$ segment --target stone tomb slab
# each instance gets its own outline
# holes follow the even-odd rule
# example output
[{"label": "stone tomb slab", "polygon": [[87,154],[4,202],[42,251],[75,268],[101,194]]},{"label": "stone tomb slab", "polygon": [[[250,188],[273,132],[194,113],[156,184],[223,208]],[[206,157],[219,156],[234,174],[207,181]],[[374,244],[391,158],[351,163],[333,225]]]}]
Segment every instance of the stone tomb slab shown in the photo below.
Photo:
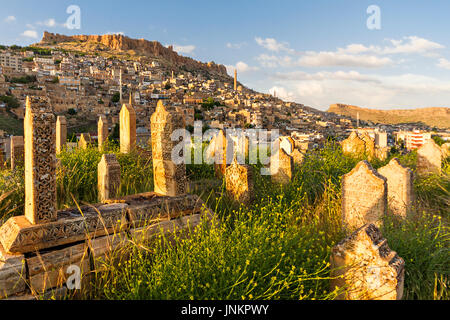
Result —
[{"label": "stone tomb slab", "polygon": [[6,251],[14,253],[26,253],[76,242],[86,239],[88,237],[96,237],[111,233],[117,232],[126,227],[127,224],[126,213],[127,204],[109,204],[105,205],[99,204],[95,206],[87,206],[81,207],[82,215],[77,208],[64,210],[58,212],[56,221],[48,223],[38,224],[31,224],[25,216],[18,216],[10,218],[0,229],[0,240]]}]

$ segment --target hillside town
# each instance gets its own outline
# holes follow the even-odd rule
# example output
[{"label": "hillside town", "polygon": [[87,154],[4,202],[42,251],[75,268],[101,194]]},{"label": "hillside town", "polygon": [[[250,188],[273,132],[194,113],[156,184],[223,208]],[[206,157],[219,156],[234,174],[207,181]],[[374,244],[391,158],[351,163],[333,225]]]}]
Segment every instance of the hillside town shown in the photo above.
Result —
[{"label": "hillside town", "polygon": [[[107,117],[110,132],[118,129],[119,115],[123,102],[131,102],[136,112],[137,139],[145,144],[150,139],[150,117],[154,112],[158,101],[163,100],[175,107],[178,112],[183,115],[188,130],[193,131],[194,121],[201,121],[204,128],[222,129],[235,128],[263,128],[267,130],[278,129],[281,135],[290,136],[302,150],[320,147],[327,139],[344,140],[354,131],[368,134],[379,148],[398,146],[405,150],[411,150],[419,147],[435,135],[445,140],[450,140],[450,131],[431,127],[419,123],[396,125],[376,124],[331,113],[322,112],[305,105],[281,100],[275,95],[259,93],[249,89],[239,82],[236,69],[233,77],[216,77],[212,74],[167,65],[157,59],[153,60],[127,59],[101,55],[97,52],[88,53],[66,51],[56,46],[52,49],[35,47],[0,46],[0,116],[5,119],[2,123],[11,121],[12,125],[23,120],[25,113],[25,100],[27,96],[45,97],[55,114],[67,117],[68,133],[78,140],[82,132],[89,132],[91,139],[97,139],[96,122],[101,115]],[[0,146],[5,160],[10,158],[12,136],[22,136],[21,132],[12,132],[0,126]]]}]

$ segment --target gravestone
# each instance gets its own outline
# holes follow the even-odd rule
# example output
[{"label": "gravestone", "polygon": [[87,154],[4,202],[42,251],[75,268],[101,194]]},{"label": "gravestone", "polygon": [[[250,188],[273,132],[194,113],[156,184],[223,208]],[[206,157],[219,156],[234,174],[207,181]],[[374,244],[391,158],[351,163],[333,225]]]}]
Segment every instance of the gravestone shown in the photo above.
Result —
[{"label": "gravestone", "polygon": [[67,121],[65,117],[63,116],[58,116],[56,122],[56,153],[59,154],[63,149],[66,144],[67,140]]},{"label": "gravestone", "polygon": [[4,169],[5,167],[4,158],[3,151],[4,153],[3,149],[0,148],[0,169]]},{"label": "gravestone", "polygon": [[236,201],[243,204],[249,204],[253,199],[254,194],[253,181],[253,177],[252,168],[247,165],[240,165],[235,158],[231,165],[226,168],[225,179],[226,185],[226,189],[229,196]]},{"label": "gravestone", "polygon": [[279,138],[280,140],[280,148],[282,149],[290,156],[293,151],[295,146],[295,142],[294,141],[291,137],[287,136],[283,136]]},{"label": "gravestone", "polygon": [[91,142],[91,139],[89,133],[82,133],[78,142],[78,147],[81,149],[87,149]]},{"label": "gravestone", "polygon": [[374,158],[375,156],[375,142],[366,131],[361,135],[360,139],[364,141],[364,145],[365,147],[364,152],[368,159],[370,160]]},{"label": "gravestone", "polygon": [[292,178],[293,165],[293,161],[292,157],[287,154],[281,147],[270,159],[270,170],[272,181],[275,183],[282,184],[284,185],[289,184]]},{"label": "gravestone", "polygon": [[434,173],[438,175],[441,171],[442,157],[442,152],[441,148],[437,145],[433,139],[430,139],[417,150],[417,173],[420,175],[425,175]]},{"label": "gravestone", "polygon": [[11,169],[13,170],[18,166],[23,166],[24,164],[24,137],[22,136],[11,136],[10,142],[11,158]]},{"label": "gravestone", "polygon": [[388,209],[394,214],[401,217],[406,217],[408,211],[412,206],[414,199],[413,174],[410,169],[402,166],[397,158],[393,158],[386,166],[378,169],[378,173],[385,177],[387,179],[388,191]]},{"label": "gravestone", "polygon": [[214,165],[216,176],[221,179],[225,174],[226,169],[227,165],[227,152],[229,152],[228,147],[231,147],[230,146],[225,135],[223,130],[220,130],[214,141],[215,150],[214,155],[215,161]]},{"label": "gravestone", "polygon": [[383,238],[378,228],[373,224],[368,224],[363,226],[339,243],[333,248],[330,259],[331,265],[331,276],[330,289],[333,290],[337,287],[345,291],[339,295],[337,299],[352,300],[400,300],[403,295],[405,262],[396,252],[391,250],[387,244],[387,240]]},{"label": "gravestone", "polygon": [[362,161],[357,164],[353,170],[343,176],[342,181],[342,214],[344,227],[353,230],[360,227],[365,224],[370,223],[374,223],[379,226],[382,218],[385,214],[387,209],[387,187],[386,178],[378,174],[367,161]]},{"label": "gravestone", "polygon": [[353,131],[348,138],[341,143],[343,152],[344,154],[359,155],[364,154],[365,150],[365,143],[358,135],[355,131]]},{"label": "gravestone", "polygon": [[120,112],[120,153],[128,153],[135,148],[136,144],[136,114],[133,107],[130,102],[129,104],[123,104],[122,108]]},{"label": "gravestone", "polygon": [[25,217],[33,224],[45,223],[55,221],[57,217],[56,204],[56,149],[55,118],[50,108],[45,101],[38,98],[27,98],[24,122],[25,158]]},{"label": "gravestone", "polygon": [[301,165],[302,163],[304,158],[304,154],[296,148],[295,148],[290,155],[293,158],[294,164]]},{"label": "gravestone", "polygon": [[102,202],[116,197],[120,186],[121,173],[120,169],[120,165],[117,160],[115,154],[103,154],[102,158],[98,165],[98,193],[99,201]]},{"label": "gravestone", "polygon": [[[186,193],[186,171],[185,162],[175,163],[172,157],[172,151],[180,141],[171,141],[171,136],[174,131],[180,129],[185,129],[185,124],[182,114],[167,110],[161,101],[159,101],[155,111],[151,117],[151,134],[153,162],[154,188],[155,192],[162,195],[175,196]],[[184,150],[182,149],[178,155],[180,160],[184,159]]]},{"label": "gravestone", "polygon": [[98,145],[99,151],[102,151],[103,149],[104,144],[106,141],[108,137],[108,124],[107,117],[103,115],[99,117],[98,124]]},{"label": "gravestone", "polygon": [[449,157],[450,157],[450,143],[448,142],[446,143],[444,143],[441,147],[441,148],[443,155],[444,160]]}]

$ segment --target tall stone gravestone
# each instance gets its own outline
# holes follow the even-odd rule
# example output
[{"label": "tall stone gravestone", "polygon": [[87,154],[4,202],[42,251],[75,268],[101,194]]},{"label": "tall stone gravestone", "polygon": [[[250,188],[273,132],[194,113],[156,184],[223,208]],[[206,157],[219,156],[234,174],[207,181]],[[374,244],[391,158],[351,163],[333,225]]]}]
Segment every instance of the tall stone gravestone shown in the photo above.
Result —
[{"label": "tall stone gravestone", "polygon": [[437,174],[441,172],[442,156],[442,151],[440,147],[435,143],[433,139],[430,139],[423,145],[417,150],[417,173],[420,175],[425,175],[435,173]]},{"label": "tall stone gravestone", "polygon": [[[162,102],[163,101],[159,101],[155,111],[151,117],[151,135],[153,163],[154,185],[154,191],[159,194],[170,196],[176,196],[186,193],[186,173],[185,162],[180,160],[184,159],[184,154],[176,154],[181,163],[176,163],[172,156],[172,152],[179,141],[172,141],[171,136],[174,131],[178,129],[185,129],[185,124],[182,114],[167,111]],[[179,152],[183,153],[184,149]]]},{"label": "tall stone gravestone", "polygon": [[63,149],[66,144],[67,140],[67,121],[65,117],[63,116],[58,116],[56,122],[56,153],[59,154]]},{"label": "tall stone gravestone", "polygon": [[387,179],[388,191],[388,208],[393,214],[402,217],[406,217],[408,210],[410,210],[414,200],[413,175],[412,171],[408,168],[402,166],[397,158],[393,158],[386,166],[378,169],[378,173],[385,177]]},{"label": "tall stone gravestone", "polygon": [[214,156],[215,160],[214,165],[216,175],[218,178],[222,178],[224,176],[227,165],[227,152],[230,153],[229,147],[231,147],[231,143],[228,143],[227,138],[223,130],[220,130],[217,136],[215,137],[214,142],[215,149]]},{"label": "tall stone gravestone", "polygon": [[108,137],[108,124],[107,117],[103,115],[99,117],[98,124],[98,145],[99,151],[102,151],[105,143]]},{"label": "tall stone gravestone", "polygon": [[386,178],[378,174],[367,161],[360,161],[352,171],[343,176],[342,181],[342,214],[344,227],[353,230],[362,226],[368,223],[374,223],[380,226],[382,217],[386,214],[387,208],[387,187]]},{"label": "tall stone gravestone", "polygon": [[130,102],[129,104],[123,104],[122,108],[120,112],[120,153],[128,153],[135,148],[136,144],[136,114],[133,107]]},{"label": "tall stone gravestone", "polygon": [[396,252],[391,250],[377,227],[373,224],[367,224],[357,230],[334,247],[332,251],[330,259],[331,265],[331,276],[330,289],[340,288],[343,292],[339,295],[338,299],[353,300],[400,300],[403,295],[405,262]]},{"label": "tall stone gravestone", "polygon": [[11,169],[13,170],[18,166],[23,166],[24,164],[24,137],[22,136],[11,136],[10,144],[11,156]]},{"label": "tall stone gravestone", "polygon": [[33,224],[45,223],[55,221],[57,217],[56,200],[56,149],[55,118],[50,108],[45,101],[38,98],[27,98],[26,108],[26,112],[24,120],[25,148],[25,217]]},{"label": "tall stone gravestone", "polygon": [[120,169],[120,165],[117,160],[115,154],[103,154],[102,158],[98,165],[98,196],[100,202],[111,199],[117,196],[118,190],[120,186],[121,173]]}]

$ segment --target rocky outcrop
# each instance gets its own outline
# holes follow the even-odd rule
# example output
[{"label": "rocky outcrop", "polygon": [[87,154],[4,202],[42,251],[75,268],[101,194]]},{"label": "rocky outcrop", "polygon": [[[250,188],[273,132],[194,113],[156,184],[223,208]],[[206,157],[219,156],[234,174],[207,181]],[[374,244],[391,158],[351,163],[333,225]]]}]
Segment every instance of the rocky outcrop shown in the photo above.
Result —
[{"label": "rocky outcrop", "polygon": [[358,112],[360,120],[369,121],[377,123],[395,124],[402,123],[416,123],[421,122],[429,126],[434,126],[442,128],[450,128],[450,108],[442,107],[435,107],[404,110],[397,109],[389,110],[378,110],[358,107],[356,106],[341,104],[332,104],[327,112],[350,117],[356,119]]},{"label": "rocky outcrop", "polygon": [[99,43],[112,50],[123,51],[127,51],[132,50],[139,54],[150,57],[154,57],[161,58],[177,66],[184,66],[190,69],[202,69],[206,71],[220,73],[218,74],[227,75],[226,66],[217,64],[214,62],[202,63],[191,58],[182,56],[173,50],[172,46],[165,47],[157,41],[150,41],[143,39],[133,39],[120,34],[94,35],[81,35],[67,36],[59,34],[50,33],[46,31],[40,43],[42,45],[55,44],[67,42],[85,42]]}]

